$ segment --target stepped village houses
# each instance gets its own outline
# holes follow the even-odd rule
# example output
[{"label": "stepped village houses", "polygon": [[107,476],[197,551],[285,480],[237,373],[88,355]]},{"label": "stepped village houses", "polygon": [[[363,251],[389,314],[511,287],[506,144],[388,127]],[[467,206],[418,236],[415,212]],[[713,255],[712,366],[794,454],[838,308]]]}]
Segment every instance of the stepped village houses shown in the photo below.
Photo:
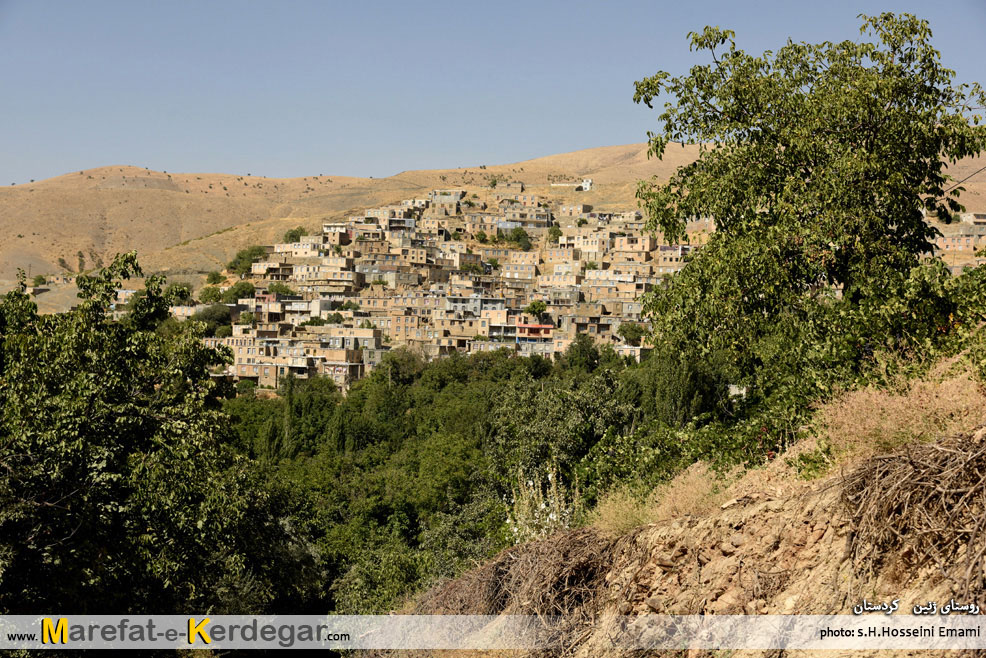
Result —
[{"label": "stepped village houses", "polygon": [[[343,221],[325,221],[320,231],[293,242],[270,245],[247,276],[256,286],[256,294],[230,305],[234,319],[249,311],[253,322],[234,324],[232,336],[206,339],[210,345],[225,344],[235,357],[226,374],[237,380],[251,380],[261,387],[276,387],[286,377],[329,376],[343,389],[373,370],[388,350],[404,346],[430,359],[461,353],[507,349],[520,355],[551,357],[564,351],[577,334],[587,334],[600,344],[610,345],[619,355],[639,360],[648,347],[625,342],[619,330],[624,323],[642,324],[640,297],[683,266],[691,249],[698,249],[715,227],[708,218],[689,222],[689,245],[667,244],[644,229],[644,220],[637,210],[597,212],[583,203],[553,208],[515,182],[489,195],[489,207],[463,190],[434,190],[424,198],[372,209]],[[969,234],[945,240],[937,247],[944,252],[980,241],[986,221],[975,215]],[[274,294],[266,289],[275,282],[287,285],[295,295]],[[182,320],[195,312],[195,307],[172,307],[172,313]]]}]

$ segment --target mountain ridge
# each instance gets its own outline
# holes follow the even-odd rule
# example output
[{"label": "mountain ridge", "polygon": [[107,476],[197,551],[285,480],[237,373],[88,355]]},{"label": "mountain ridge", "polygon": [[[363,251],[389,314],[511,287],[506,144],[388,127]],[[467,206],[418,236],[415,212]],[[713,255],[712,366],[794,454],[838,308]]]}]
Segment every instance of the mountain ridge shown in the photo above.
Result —
[{"label": "mountain ridge", "polygon": [[[491,179],[521,181],[536,194],[552,195],[558,202],[582,201],[600,208],[635,207],[636,182],[646,178],[667,179],[678,167],[695,160],[699,146],[669,145],[662,159],[648,158],[646,142],[591,148],[499,165],[404,171],[386,178],[367,178],[335,175],[283,178],[217,173],[172,173],[125,165],[110,165],[68,173],[35,182],[0,188],[0,280],[12,281],[18,268],[39,275],[90,268],[109,261],[116,253],[137,249],[142,262],[150,271],[203,272],[220,267],[243,245],[269,242],[297,224],[310,225],[364,208],[392,203],[439,187],[463,187],[476,192],[488,186]],[[986,211],[986,172],[967,180],[961,199],[971,211]],[[953,164],[950,172],[957,181],[986,165],[986,156]],[[594,179],[593,191],[576,195],[573,189],[550,187],[550,183],[580,180],[585,176]]]}]

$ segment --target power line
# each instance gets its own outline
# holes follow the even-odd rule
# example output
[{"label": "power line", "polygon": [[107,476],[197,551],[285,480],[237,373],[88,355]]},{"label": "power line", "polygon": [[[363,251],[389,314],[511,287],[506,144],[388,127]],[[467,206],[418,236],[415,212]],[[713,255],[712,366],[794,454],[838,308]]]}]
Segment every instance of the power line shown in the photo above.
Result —
[{"label": "power line", "polygon": [[943,194],[948,192],[969,179],[978,174],[986,170],[986,165],[963,179],[957,182],[947,189],[943,191]]}]

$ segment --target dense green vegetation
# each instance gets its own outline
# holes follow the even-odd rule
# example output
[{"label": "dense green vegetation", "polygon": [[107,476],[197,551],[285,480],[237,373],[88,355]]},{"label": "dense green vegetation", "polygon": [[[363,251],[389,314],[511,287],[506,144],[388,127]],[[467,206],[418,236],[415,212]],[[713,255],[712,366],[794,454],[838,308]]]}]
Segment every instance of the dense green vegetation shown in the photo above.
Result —
[{"label": "dense green vegetation", "polygon": [[206,304],[212,304],[220,302],[222,299],[222,294],[217,286],[208,285],[200,289],[198,298],[201,303]]},{"label": "dense green vegetation", "polygon": [[[689,216],[714,216],[718,232],[681,272],[646,299],[654,349],[641,364],[630,364],[581,335],[556,360],[513,357],[505,351],[426,362],[408,351],[394,350],[344,397],[328,379],[287,380],[276,397],[260,397],[250,383],[231,388],[208,375],[230,356],[203,347],[202,336],[230,328],[229,308],[218,303],[184,324],[167,320],[167,306],[188,293],[151,276],[122,321],[112,321],[110,308],[121,280],[141,274],[131,253],[94,277],[79,276],[82,303],[68,314],[42,317],[22,290],[3,297],[0,313],[0,613],[48,611],[382,612],[399,606],[412,594],[513,543],[581,523],[598,498],[614,488],[648,491],[700,459],[720,468],[760,465],[800,436],[814,406],[837,390],[882,381],[891,370],[919,371],[935,358],[963,352],[986,372],[986,269],[953,276],[927,252],[934,231],[921,215],[922,206],[944,217],[956,210],[940,162],[982,151],[986,132],[966,116],[969,106],[986,104],[979,89],[954,89],[929,45],[926,25],[908,17],[883,16],[865,23],[880,39],[878,44],[793,44],[757,59],[734,49],[729,32],[709,29],[693,37],[695,48],[728,50],[682,78],[661,73],[638,84],[638,100],[648,103],[666,91],[676,100],[664,108],[665,133],[652,139],[657,156],[673,138],[717,144],[666,184],[643,184],[639,193],[655,228],[679,238]],[[553,498],[547,513],[528,503],[532,490]],[[624,339],[643,340],[641,325],[624,324]],[[242,281],[226,293],[231,300],[254,292]],[[248,271],[246,249],[230,269]]]},{"label": "dense green vegetation", "polygon": [[286,243],[295,243],[299,241],[301,237],[307,235],[307,231],[302,225],[285,232],[283,236],[282,241]]},{"label": "dense green vegetation", "polygon": [[559,362],[511,357],[508,351],[464,357],[458,356],[426,364],[410,353],[397,349],[343,398],[326,380],[289,381],[275,400],[243,396],[226,401],[225,409],[232,419],[238,452],[276,467],[280,475],[317,502],[319,536],[314,540],[326,570],[324,596],[331,609],[349,612],[381,611],[400,604],[407,595],[515,541],[507,520],[518,476],[547,484],[548,469],[569,484],[578,481],[587,504],[622,475],[639,472],[642,484],[655,483],[675,472],[681,458],[678,449],[660,458],[658,445],[647,464],[629,450],[617,459],[600,442],[617,447],[617,437],[633,428],[654,425],[654,404],[645,404],[660,376],[647,365],[630,369],[611,349],[601,351],[585,336]]},{"label": "dense green vegetation", "polygon": [[140,274],[132,253],[94,277],[80,276],[77,281],[82,298],[78,308],[60,315],[39,316],[31,299],[17,290],[4,296],[0,309],[0,612],[71,610],[90,613],[219,610],[238,612],[295,608],[311,598],[307,584],[317,581],[316,557],[307,539],[304,500],[233,449],[233,439],[218,401],[227,393],[207,373],[228,357],[201,344],[198,322],[170,334],[153,331],[167,315],[168,298],[158,277],[146,279],[146,293],[136,300],[123,322],[110,319],[119,279]]},{"label": "dense green vegetation", "polygon": [[268,292],[272,294],[287,295],[285,296],[295,295],[296,293],[294,290],[284,283],[275,281],[269,284],[267,287]]},{"label": "dense green vegetation", "polygon": [[227,264],[227,269],[231,272],[242,275],[249,273],[254,261],[266,255],[266,248],[260,245],[254,245],[239,251],[231,262]]},{"label": "dense green vegetation", "polygon": [[878,37],[877,42],[791,43],[757,58],[736,48],[731,31],[711,27],[691,36],[693,50],[708,52],[712,63],[675,78],[664,71],[637,83],[636,101],[648,104],[665,93],[671,97],[660,116],[664,132],[650,135],[650,152],[659,158],[674,140],[706,144],[697,161],[679,169],[668,182],[642,182],[637,193],[651,221],[670,241],[684,239],[687,219],[713,216],[717,230],[684,270],[647,301],[646,310],[654,322],[654,343],[689,361],[697,370],[748,388],[748,426],[730,439],[751,445],[756,433],[779,442],[793,439],[813,401],[857,380],[879,353],[915,358],[971,332],[983,318],[981,273],[952,279],[940,259],[929,259],[937,229],[925,220],[925,211],[947,220],[961,208],[956,198],[961,188],[948,185],[947,164],[986,148],[986,130],[972,111],[986,102],[979,86],[952,86],[953,72],[941,66],[927,24],[907,14],[864,18],[863,32]]},{"label": "dense green vegetation", "polygon": [[222,302],[226,304],[235,304],[239,299],[246,298],[251,298],[255,293],[255,286],[251,283],[247,281],[239,281],[222,293]]}]

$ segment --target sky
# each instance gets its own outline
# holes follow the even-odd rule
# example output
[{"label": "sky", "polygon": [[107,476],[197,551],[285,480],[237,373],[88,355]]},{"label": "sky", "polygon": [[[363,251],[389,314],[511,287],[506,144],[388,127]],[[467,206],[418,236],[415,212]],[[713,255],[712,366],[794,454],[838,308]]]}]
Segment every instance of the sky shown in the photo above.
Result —
[{"label": "sky", "polygon": [[23,183],[101,165],[134,165],[163,171],[233,173],[282,177],[316,175],[387,176],[406,170],[501,164],[586,148],[646,141],[647,130],[657,130],[657,111],[633,103],[634,82],[661,70],[679,74],[707,59],[688,50],[687,33],[711,24],[734,30],[739,47],[757,53],[782,46],[788,37],[798,41],[858,39],[859,13],[911,12],[929,21],[944,64],[957,72],[957,80],[986,82],[986,0],[954,0],[948,3],[856,0],[740,2],[736,0],[457,2],[178,0],[155,2],[0,0],[0,184]]}]

